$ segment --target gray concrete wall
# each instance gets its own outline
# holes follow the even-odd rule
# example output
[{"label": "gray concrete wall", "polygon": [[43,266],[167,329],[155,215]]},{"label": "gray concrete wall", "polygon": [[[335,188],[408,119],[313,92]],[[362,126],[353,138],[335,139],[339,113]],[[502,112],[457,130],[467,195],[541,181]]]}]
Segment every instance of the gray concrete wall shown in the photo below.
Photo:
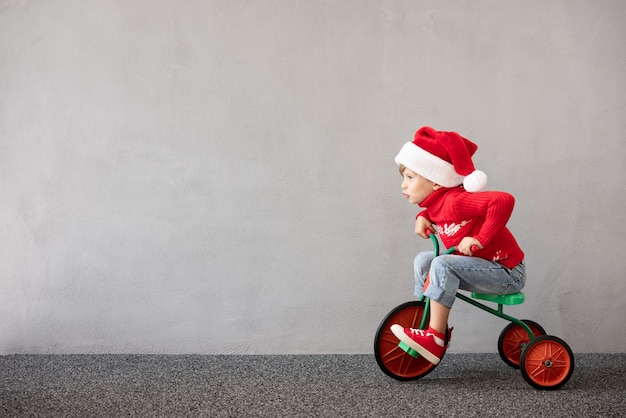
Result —
[{"label": "gray concrete wall", "polygon": [[[403,201],[393,156],[421,125],[460,132],[480,145],[475,164],[490,176],[489,188],[510,191],[518,200],[510,226],[528,255],[527,302],[508,311],[541,323],[549,333],[565,339],[575,352],[623,352],[626,348],[625,176],[626,86],[626,2],[616,1],[329,1],[28,1],[3,0],[0,9],[0,354],[23,353],[369,353],[378,323],[393,306],[412,298],[412,257],[430,245],[412,234],[415,208]],[[503,321],[457,302],[451,320],[456,329],[453,352],[494,352]]]}]

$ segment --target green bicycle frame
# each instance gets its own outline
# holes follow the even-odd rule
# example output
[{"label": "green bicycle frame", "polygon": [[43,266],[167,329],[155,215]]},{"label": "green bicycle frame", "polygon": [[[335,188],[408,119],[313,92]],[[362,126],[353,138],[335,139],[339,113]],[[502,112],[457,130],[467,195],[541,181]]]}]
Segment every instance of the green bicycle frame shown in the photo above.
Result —
[{"label": "green bicycle frame", "polygon": [[[529,326],[522,321],[514,317],[508,315],[503,312],[503,304],[498,302],[498,308],[494,309],[469,297],[457,292],[455,296],[460,299],[482,310],[513,323],[523,328],[527,333],[531,341],[535,338],[535,336]],[[420,325],[420,329],[426,329],[428,325],[427,320],[429,317],[430,299],[422,295],[418,301],[424,301],[426,298],[424,312]],[[439,242],[434,234],[430,234],[431,241],[433,242],[435,258],[439,255]],[[450,254],[456,251],[455,247],[448,249],[445,254]]]}]

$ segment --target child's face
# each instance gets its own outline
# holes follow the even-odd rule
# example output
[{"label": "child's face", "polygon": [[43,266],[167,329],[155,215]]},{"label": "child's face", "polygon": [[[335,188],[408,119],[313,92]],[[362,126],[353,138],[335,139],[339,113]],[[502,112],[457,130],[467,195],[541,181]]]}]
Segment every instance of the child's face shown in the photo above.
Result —
[{"label": "child's face", "polygon": [[402,192],[404,196],[410,203],[419,205],[421,203],[435,190],[440,187],[433,182],[421,176],[406,167],[402,174],[403,178],[402,185]]}]

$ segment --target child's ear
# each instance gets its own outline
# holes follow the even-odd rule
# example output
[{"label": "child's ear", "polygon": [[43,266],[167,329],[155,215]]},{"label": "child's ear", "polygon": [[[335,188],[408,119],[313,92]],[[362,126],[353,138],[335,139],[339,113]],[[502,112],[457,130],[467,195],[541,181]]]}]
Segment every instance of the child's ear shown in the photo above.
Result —
[{"label": "child's ear", "polygon": [[435,183],[433,186],[433,190],[437,190],[443,187],[444,186],[439,185]]}]

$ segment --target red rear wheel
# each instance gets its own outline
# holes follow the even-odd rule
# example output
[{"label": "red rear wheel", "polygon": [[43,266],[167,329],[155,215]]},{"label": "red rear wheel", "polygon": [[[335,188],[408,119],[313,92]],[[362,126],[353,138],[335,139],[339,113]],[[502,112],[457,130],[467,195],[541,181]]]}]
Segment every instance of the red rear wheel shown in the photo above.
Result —
[{"label": "red rear wheel", "polygon": [[556,337],[547,335],[535,338],[527,345],[520,358],[520,370],[525,380],[532,386],[538,389],[553,390],[562,386],[568,381],[572,374],[574,369],[574,356],[569,346],[562,340]]},{"label": "red rear wheel", "polygon": [[[505,327],[501,333],[498,342],[498,350],[501,357],[505,363],[514,368],[519,368],[521,354],[525,346],[529,343],[530,338],[526,330],[522,327],[514,323],[511,323]],[[527,320],[522,320],[531,330],[536,338],[537,337],[546,334],[545,330],[540,325],[533,321]]]},{"label": "red rear wheel", "polygon": [[[420,356],[415,358],[403,351],[398,345],[399,341],[390,330],[390,326],[394,324],[399,324],[405,327],[416,328],[420,328],[424,316],[425,302],[413,301],[400,305],[392,310],[383,320],[379,326],[375,338],[374,347],[375,357],[378,364],[385,374],[395,379],[403,381],[417,379],[424,376],[434,369],[436,366]],[[428,318],[426,318],[426,325]]]}]

